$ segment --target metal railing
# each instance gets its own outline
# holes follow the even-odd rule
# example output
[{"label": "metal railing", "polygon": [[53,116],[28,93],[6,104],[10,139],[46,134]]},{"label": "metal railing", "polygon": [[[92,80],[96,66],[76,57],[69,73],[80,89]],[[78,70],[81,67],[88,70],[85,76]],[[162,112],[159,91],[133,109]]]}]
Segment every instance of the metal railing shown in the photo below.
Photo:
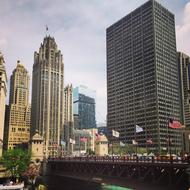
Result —
[{"label": "metal railing", "polygon": [[64,157],[51,157],[47,160],[52,161],[67,161],[86,162],[113,162],[118,163],[116,162],[123,163],[129,162],[134,163],[157,163],[180,164],[187,164],[188,162],[188,158],[184,157],[184,158],[173,157],[159,156],[158,157],[152,156],[140,156],[142,157],[134,156],[84,156],[80,157],[72,156],[66,156]]}]

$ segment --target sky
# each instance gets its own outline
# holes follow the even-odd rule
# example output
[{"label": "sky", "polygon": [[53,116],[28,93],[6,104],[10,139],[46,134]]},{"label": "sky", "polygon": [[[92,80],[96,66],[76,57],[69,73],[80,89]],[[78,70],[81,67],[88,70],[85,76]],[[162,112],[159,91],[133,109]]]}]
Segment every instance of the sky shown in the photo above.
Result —
[{"label": "sky", "polygon": [[[46,24],[48,27],[48,34],[54,37],[59,48],[63,54],[65,71],[64,85],[71,84],[75,87],[79,85],[84,85],[96,91],[96,115],[97,123],[106,121],[107,106],[106,81],[106,28],[142,4],[147,0],[0,0],[0,50],[4,56],[8,80],[17,63],[19,59],[29,72],[31,82],[32,80],[32,71],[34,51],[38,51],[41,43],[46,35]],[[157,0],[168,9],[175,14],[176,22],[176,28],[177,50],[190,55],[190,0]]]}]

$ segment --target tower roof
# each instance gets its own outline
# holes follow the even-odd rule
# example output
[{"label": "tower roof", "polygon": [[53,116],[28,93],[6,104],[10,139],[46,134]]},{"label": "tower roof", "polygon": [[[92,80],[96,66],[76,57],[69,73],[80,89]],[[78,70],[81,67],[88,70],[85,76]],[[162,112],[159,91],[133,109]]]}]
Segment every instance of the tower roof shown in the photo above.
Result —
[{"label": "tower roof", "polygon": [[108,142],[108,140],[106,136],[104,135],[99,135],[97,139],[95,140],[98,142]]},{"label": "tower roof", "polygon": [[33,136],[31,140],[34,141],[43,141],[43,137],[40,135],[39,134],[37,130],[34,136]]},{"label": "tower roof", "polygon": [[0,50],[0,64],[3,65],[4,65],[5,61],[4,63],[4,58],[2,53],[1,52]]}]

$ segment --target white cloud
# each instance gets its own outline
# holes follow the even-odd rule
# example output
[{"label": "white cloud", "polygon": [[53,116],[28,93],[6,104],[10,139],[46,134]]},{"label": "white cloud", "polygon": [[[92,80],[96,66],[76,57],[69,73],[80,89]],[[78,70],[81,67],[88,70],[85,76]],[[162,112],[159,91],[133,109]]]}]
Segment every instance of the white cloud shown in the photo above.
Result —
[{"label": "white cloud", "polygon": [[176,28],[177,43],[177,47],[178,51],[181,51],[188,54],[189,56],[190,54],[190,2],[188,2],[185,7],[183,16],[182,23],[181,25],[177,25]]}]

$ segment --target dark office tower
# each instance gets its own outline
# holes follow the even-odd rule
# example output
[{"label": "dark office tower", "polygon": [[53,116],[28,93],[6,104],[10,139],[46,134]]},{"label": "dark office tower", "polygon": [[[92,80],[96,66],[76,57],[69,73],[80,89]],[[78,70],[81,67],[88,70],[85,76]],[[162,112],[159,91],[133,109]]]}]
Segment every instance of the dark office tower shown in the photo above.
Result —
[{"label": "dark office tower", "polygon": [[190,57],[183,53],[179,52],[178,53],[178,63],[179,71],[180,87],[180,91],[181,99],[180,97],[181,103],[181,120],[184,125],[188,128],[190,129]]},{"label": "dark office tower", "polygon": [[185,125],[185,129],[183,131],[183,151],[186,152],[190,152],[190,112],[190,57],[187,55],[181,52],[179,52],[177,53],[178,57],[178,64],[179,72],[180,90],[180,94],[181,112],[181,120],[184,125]]},{"label": "dark office tower", "polygon": [[45,142],[44,153],[46,153],[46,156],[51,155],[56,155],[58,146],[60,143],[60,134],[63,126],[64,120],[64,75],[64,71],[63,58],[61,52],[58,48],[54,38],[45,36],[44,40],[39,49],[39,53],[35,52],[34,55],[33,76],[32,85],[32,112],[31,117],[32,121],[31,132],[32,137],[38,129],[40,135],[43,136]]},{"label": "dark office tower", "polygon": [[[150,0],[111,26],[107,30],[107,79],[108,123],[109,133],[111,140],[121,140],[127,143],[131,143],[132,139],[136,139],[141,146],[154,149],[155,153],[167,150],[168,146],[167,139],[169,135],[172,142],[171,147],[173,151],[181,150],[181,134],[179,131],[168,129],[168,122],[169,118],[180,119],[179,93],[178,73],[176,51],[175,24],[174,15],[154,0]],[[111,132],[112,128],[121,133],[119,138],[111,138]],[[142,127],[144,131],[140,133],[136,133],[135,128],[136,124]],[[152,138],[153,145],[147,145],[146,140]]]},{"label": "dark office tower", "polygon": [[74,106],[73,104],[74,122],[74,127],[78,129],[83,129],[96,128],[95,109],[95,91],[91,90],[84,86],[80,86],[73,89],[73,100]]}]

